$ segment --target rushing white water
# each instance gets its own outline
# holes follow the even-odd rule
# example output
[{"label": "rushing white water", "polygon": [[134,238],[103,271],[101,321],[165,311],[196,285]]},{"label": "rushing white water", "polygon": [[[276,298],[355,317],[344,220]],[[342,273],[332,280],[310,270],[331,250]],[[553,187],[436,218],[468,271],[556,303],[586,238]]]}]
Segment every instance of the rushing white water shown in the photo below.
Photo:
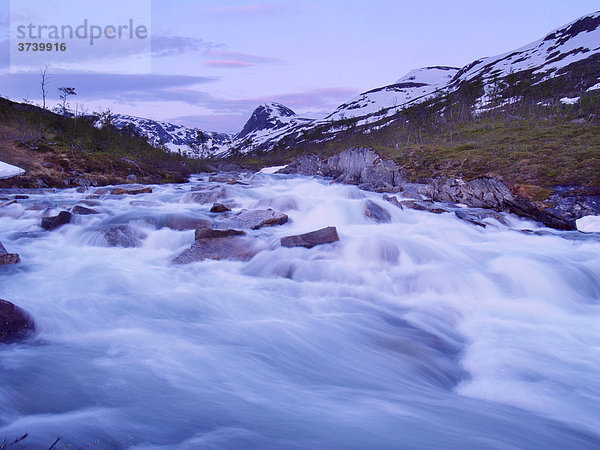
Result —
[{"label": "rushing white water", "polygon": [[[212,184],[200,178],[187,185],[153,186],[154,193],[135,196],[105,196],[92,206],[103,214],[75,217],[74,222],[47,233],[39,227],[41,217],[72,206],[89,194],[71,190],[30,194],[30,198],[0,209],[0,238],[9,252],[19,252],[22,264],[0,269],[0,296],[26,309],[34,316],[40,333],[30,342],[0,346],[0,441],[29,433],[24,447],[47,448],[60,435],[62,445],[140,448],[600,448],[600,243],[597,236],[563,232],[524,233],[519,228],[537,229],[535,225],[509,216],[510,228],[488,218],[485,229],[458,220],[453,214],[435,214],[398,208],[382,200],[381,195],[307,178],[259,173],[244,180],[249,184],[224,186],[236,208],[272,208],[289,214],[290,223],[249,232],[265,241],[265,249],[249,261],[207,261],[175,266],[169,261],[192,244],[195,233],[152,226],[172,214],[219,219],[208,211],[210,206],[183,202],[192,186]],[[279,247],[279,238],[328,226],[336,225],[341,241],[311,249]],[[98,230],[104,226],[128,222],[147,235],[140,248],[108,247]],[[364,215],[365,199],[371,199],[391,213],[392,223],[377,224]]]}]

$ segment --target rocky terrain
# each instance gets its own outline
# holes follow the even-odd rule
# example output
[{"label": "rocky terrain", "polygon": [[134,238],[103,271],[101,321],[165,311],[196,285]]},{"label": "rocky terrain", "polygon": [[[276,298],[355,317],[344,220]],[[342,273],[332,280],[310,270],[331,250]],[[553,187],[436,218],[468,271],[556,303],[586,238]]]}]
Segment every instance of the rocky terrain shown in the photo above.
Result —
[{"label": "rocky terrain", "polygon": [[472,207],[511,212],[540,222],[552,228],[567,230],[577,229],[576,220],[586,216],[600,215],[600,192],[593,190],[571,189],[553,195],[546,201],[535,202],[517,192],[513,192],[501,179],[490,177],[482,177],[469,180],[458,178],[442,178],[434,179],[429,183],[413,183],[407,179],[401,167],[394,161],[383,158],[369,148],[348,149],[327,159],[323,159],[317,155],[305,155],[297,159],[280,171],[280,173],[313,175],[329,177],[338,182],[354,184],[363,189],[381,192],[397,192],[410,196],[436,201],[462,204]]}]

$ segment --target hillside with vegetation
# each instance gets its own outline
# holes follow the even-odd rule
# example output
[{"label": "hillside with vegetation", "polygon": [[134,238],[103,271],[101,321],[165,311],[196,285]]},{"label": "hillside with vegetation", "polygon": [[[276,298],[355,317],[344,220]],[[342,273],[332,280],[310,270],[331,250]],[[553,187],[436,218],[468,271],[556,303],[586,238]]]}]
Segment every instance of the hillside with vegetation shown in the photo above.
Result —
[{"label": "hillside with vegetation", "polygon": [[75,117],[55,113],[39,107],[15,102],[0,97],[0,160],[27,170],[24,175],[0,181],[0,187],[66,187],[117,184],[131,182],[151,183],[184,182],[190,173],[203,170],[203,163],[150,145],[146,139],[131,129],[119,129],[109,124],[101,128],[94,126],[95,119],[91,117]]}]

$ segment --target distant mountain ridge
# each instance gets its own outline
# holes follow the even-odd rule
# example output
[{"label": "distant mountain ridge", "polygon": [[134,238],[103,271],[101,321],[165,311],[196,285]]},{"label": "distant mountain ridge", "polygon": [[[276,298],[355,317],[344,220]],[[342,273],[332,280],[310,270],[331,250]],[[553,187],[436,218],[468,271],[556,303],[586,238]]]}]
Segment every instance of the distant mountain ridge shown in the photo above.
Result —
[{"label": "distant mountain ridge", "polygon": [[[278,103],[265,104],[258,106],[240,132],[235,135],[203,131],[204,141],[198,146],[198,130],[177,125],[129,116],[116,115],[114,125],[121,128],[132,127],[148,138],[150,142],[163,145],[170,150],[201,158],[246,154],[257,151],[269,151],[275,148],[287,148],[307,142],[327,142],[345,133],[349,128],[361,130],[365,133],[394,123],[400,113],[408,107],[424,103],[449,102],[467,87],[470,93],[468,100],[472,114],[477,114],[507,105],[520,99],[524,92],[543,103],[563,98],[575,104],[581,95],[588,90],[600,88],[600,11],[580,18],[549,33],[541,39],[516,50],[492,57],[481,58],[461,68],[441,66],[432,66],[413,70],[392,84],[369,90],[341,105],[323,119],[300,118],[290,109]],[[459,100],[465,102],[464,96]]]}]

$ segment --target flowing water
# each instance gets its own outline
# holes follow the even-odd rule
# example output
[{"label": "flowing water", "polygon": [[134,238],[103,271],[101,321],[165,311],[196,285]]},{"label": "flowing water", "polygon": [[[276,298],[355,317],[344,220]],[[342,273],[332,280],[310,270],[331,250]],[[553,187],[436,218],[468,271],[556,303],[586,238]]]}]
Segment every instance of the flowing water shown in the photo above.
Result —
[{"label": "flowing water", "polygon": [[[159,226],[171,215],[219,220],[219,215],[209,213],[210,204],[188,203],[191,187],[214,185],[201,176],[184,185],[153,186],[154,193],[134,196],[102,196],[93,207],[100,215],[75,216],[74,222],[47,233],[39,228],[41,217],[69,208],[89,195],[70,189],[47,193],[31,192],[29,199],[0,209],[0,238],[9,252],[20,253],[22,264],[0,269],[0,296],[24,308],[34,316],[39,332],[30,342],[0,346],[0,441],[29,433],[23,448],[47,448],[60,436],[59,445],[124,448],[600,448],[600,241],[597,236],[563,232],[533,234],[520,231],[537,225],[507,215],[509,227],[489,218],[485,229],[460,221],[452,213],[436,214],[398,208],[382,200],[381,195],[310,178],[261,174],[246,176],[246,184],[226,185],[227,196],[238,208],[259,209],[269,207],[289,214],[290,223],[249,232],[263,241],[265,249],[248,262],[210,260],[179,266],[169,262],[193,243],[194,233]],[[280,237],[336,225],[341,241],[308,249],[280,247]],[[109,247],[100,230],[104,226],[128,223],[146,236],[138,248]],[[365,200],[370,199],[391,213],[392,223],[375,223],[364,215]]]}]

